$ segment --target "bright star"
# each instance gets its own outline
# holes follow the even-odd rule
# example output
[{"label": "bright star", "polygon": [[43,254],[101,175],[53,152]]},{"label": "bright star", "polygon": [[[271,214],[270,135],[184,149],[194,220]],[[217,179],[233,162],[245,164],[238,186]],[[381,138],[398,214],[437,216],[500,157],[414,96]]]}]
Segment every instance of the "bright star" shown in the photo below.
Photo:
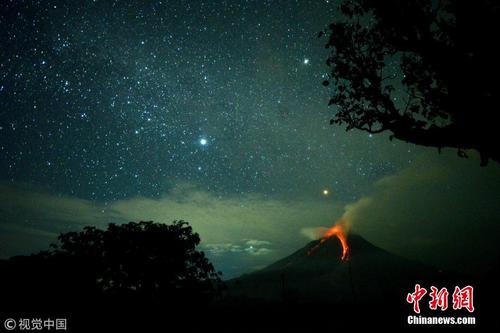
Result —
[{"label": "bright star", "polygon": [[322,192],[324,196],[325,194],[325,196],[329,194],[329,190],[328,189],[324,189]]},{"label": "bright star", "polygon": [[199,143],[203,146],[207,145],[208,141],[206,140],[208,139],[202,138],[199,140]]},{"label": "bright star", "polygon": [[305,58],[303,62],[303,63],[307,65],[309,63],[309,59],[307,58]]}]

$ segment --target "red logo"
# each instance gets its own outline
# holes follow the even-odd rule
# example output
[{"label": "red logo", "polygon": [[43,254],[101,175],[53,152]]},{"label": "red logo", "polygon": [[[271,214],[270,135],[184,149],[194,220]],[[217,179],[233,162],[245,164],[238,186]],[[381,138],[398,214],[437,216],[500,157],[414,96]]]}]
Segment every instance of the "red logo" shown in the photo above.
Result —
[{"label": "red logo", "polygon": [[[471,313],[474,311],[473,298],[473,287],[469,285],[463,288],[456,286],[453,293],[452,298],[453,305],[452,306],[453,310],[458,310],[465,309]],[[442,311],[445,311],[448,307],[448,303],[449,293],[446,287],[439,289],[435,286],[431,286],[429,296],[432,299],[428,302],[430,310],[437,310],[438,308]],[[413,311],[418,314],[420,311],[420,302],[427,293],[426,289],[420,286],[421,285],[416,283],[414,293],[408,293],[406,299],[407,303],[413,304]]]},{"label": "red logo", "polygon": [[431,297],[431,301],[429,303],[429,307],[431,310],[435,310],[439,307],[441,311],[445,311],[448,307],[448,297],[449,293],[447,290],[447,288],[443,288],[440,290],[434,286],[431,286],[431,293],[428,295]]},{"label": "red logo", "polygon": [[413,303],[413,309],[415,313],[420,313],[420,309],[419,302],[427,292],[426,288],[421,288],[419,284],[415,284],[415,291],[414,293],[410,293],[408,294],[406,299],[408,303]]},{"label": "red logo", "polygon": [[457,286],[456,285],[453,295],[453,308],[454,310],[458,310],[464,308],[468,310],[471,314],[474,310],[473,299],[473,287],[471,286],[467,286],[461,289]]}]

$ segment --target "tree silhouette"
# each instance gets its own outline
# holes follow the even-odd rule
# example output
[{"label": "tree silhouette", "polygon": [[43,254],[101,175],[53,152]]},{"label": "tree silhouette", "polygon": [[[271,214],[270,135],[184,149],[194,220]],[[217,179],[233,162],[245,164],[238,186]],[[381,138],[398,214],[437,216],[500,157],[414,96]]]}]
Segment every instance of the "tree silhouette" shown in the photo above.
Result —
[{"label": "tree silhouette", "polygon": [[346,124],[347,131],[354,128],[371,133],[392,132],[391,137],[420,145],[440,148],[447,147],[458,148],[458,156],[466,157],[464,149],[475,149],[481,154],[481,165],[486,165],[489,159],[500,161],[496,120],[500,51],[493,45],[500,27],[499,3],[488,0],[469,1],[463,0],[410,0],[406,1],[392,0],[341,1],[339,18],[318,36],[328,35],[326,46],[331,52],[326,64],[331,68],[331,76],[322,84],[334,86],[329,104],[339,107],[330,123]]},{"label": "tree silhouette", "polygon": [[[173,308],[182,304],[206,304],[219,294],[222,284],[220,273],[215,272],[214,268],[202,252],[195,250],[201,239],[185,221],[175,221],[171,225],[147,222],[120,224],[109,224],[105,231],[94,227],[85,227],[81,232],[68,232],[58,236],[59,244],[53,244],[51,250],[28,256],[15,257],[3,263],[1,286],[5,299],[20,303],[24,306],[29,302],[36,311],[42,303],[46,307],[48,303],[55,308],[88,303],[94,304],[105,301],[115,305],[122,303],[158,304]],[[11,309],[13,303],[7,303]]]}]

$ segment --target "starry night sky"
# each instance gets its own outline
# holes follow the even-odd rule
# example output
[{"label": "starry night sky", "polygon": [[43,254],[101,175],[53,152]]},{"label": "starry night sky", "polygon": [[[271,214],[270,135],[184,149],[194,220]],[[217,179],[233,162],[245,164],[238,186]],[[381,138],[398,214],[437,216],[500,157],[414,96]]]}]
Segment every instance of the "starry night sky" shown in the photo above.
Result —
[{"label": "starry night sky", "polygon": [[[96,224],[117,220],[156,218],[160,223],[182,218],[192,222],[222,270],[234,274],[268,262],[264,257],[270,253],[283,254],[306,240],[297,240],[287,247],[288,241],[284,234],[270,229],[282,229],[286,222],[275,221],[281,216],[296,217],[299,213],[301,221],[291,222],[293,238],[298,238],[303,227],[327,226],[343,214],[344,206],[373,194],[379,181],[413,168],[416,161],[420,161],[417,173],[430,168],[428,164],[459,168],[467,163],[455,159],[445,166],[436,152],[399,142],[389,142],[386,135],[372,136],[328,124],[335,108],[327,108],[329,91],[320,84],[328,71],[325,63],[327,52],[316,34],[335,18],[335,5],[327,1],[47,1],[11,1],[2,4],[0,20],[0,193],[5,202],[1,208],[3,237],[2,256],[23,252],[23,244],[36,244],[33,240],[76,228],[75,224]],[[192,211],[204,205],[211,207],[211,213]],[[480,176],[473,189],[492,179]],[[480,172],[473,161],[465,165],[474,173]],[[142,203],[132,212],[119,207],[133,207],[136,202]],[[252,227],[241,220],[253,215]],[[225,252],[231,254],[223,260],[215,257]],[[243,255],[257,258],[247,264]],[[85,216],[75,223],[75,215]]]}]

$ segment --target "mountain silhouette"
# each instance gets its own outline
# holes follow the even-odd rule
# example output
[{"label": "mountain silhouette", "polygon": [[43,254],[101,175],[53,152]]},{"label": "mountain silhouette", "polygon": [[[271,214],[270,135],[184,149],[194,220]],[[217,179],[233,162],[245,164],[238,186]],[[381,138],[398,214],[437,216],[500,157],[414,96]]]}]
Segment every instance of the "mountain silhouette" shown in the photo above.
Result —
[{"label": "mountain silhouette", "polygon": [[432,267],[416,261],[407,259],[391,253],[372,244],[359,235],[351,233],[348,237],[350,251],[349,260],[341,260],[342,248],[339,240],[334,237],[328,239],[310,254],[311,250],[318,244],[319,240],[313,241],[292,254],[258,271],[227,281],[228,286],[227,297],[235,299],[299,302],[297,303],[322,302],[340,304],[367,303],[383,300],[392,300],[399,305],[405,294],[413,289],[416,283],[445,281],[450,284],[450,276]]}]

